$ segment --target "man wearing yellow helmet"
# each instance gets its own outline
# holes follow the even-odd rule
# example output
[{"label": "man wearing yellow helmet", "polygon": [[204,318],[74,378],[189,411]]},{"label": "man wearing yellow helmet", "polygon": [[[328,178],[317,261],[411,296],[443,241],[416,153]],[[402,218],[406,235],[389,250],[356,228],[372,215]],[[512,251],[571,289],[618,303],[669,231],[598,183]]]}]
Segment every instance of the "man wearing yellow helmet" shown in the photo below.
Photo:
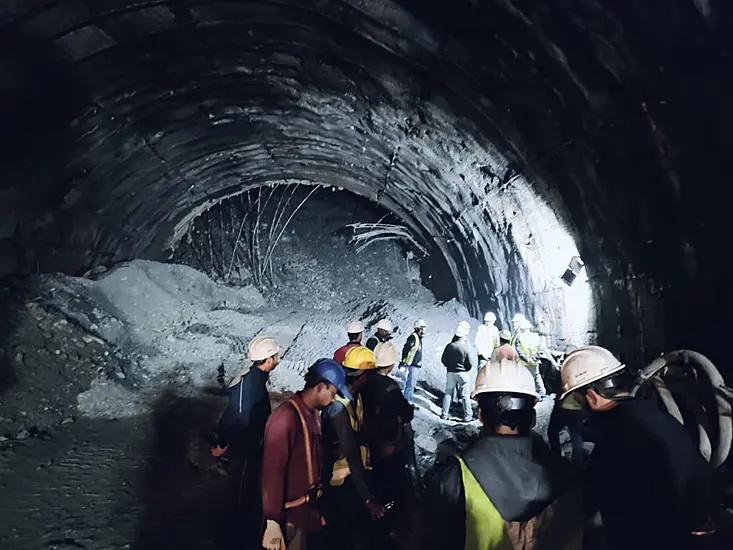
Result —
[{"label": "man wearing yellow helmet", "polygon": [[368,539],[374,533],[370,528],[370,519],[380,519],[384,513],[383,506],[374,496],[366,480],[365,470],[370,468],[369,448],[364,427],[363,403],[360,391],[372,376],[376,375],[376,366],[373,352],[364,346],[355,346],[347,351],[343,363],[352,396],[351,400],[339,396],[322,414],[326,470],[332,473],[323,494],[324,509],[327,522],[327,537],[330,547],[346,550],[353,549],[358,539]]}]

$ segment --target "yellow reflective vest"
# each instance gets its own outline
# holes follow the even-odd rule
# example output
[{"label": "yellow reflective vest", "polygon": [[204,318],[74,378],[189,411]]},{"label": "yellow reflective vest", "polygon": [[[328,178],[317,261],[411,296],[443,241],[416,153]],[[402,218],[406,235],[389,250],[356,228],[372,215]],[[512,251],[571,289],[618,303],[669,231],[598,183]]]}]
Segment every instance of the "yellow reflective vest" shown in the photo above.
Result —
[{"label": "yellow reflective vest", "polygon": [[571,537],[557,535],[573,524],[574,519],[582,518],[582,499],[579,488],[573,489],[545,509],[537,516],[525,522],[507,522],[502,517],[462,458],[458,457],[464,486],[466,517],[466,532],[464,550],[534,550],[545,547],[542,543],[546,543],[546,547],[560,550],[581,550],[583,538],[582,521],[579,519]]},{"label": "yellow reflective vest", "polygon": [[[343,405],[347,411],[350,419],[351,427],[354,433],[354,437],[358,440],[359,433],[363,426],[363,402],[360,394],[356,399],[355,408],[353,402],[340,396],[334,398]],[[330,484],[332,486],[341,486],[349,475],[351,471],[346,457],[340,457],[334,462]],[[360,451],[362,464],[365,470],[370,469],[370,458],[369,447],[366,445],[360,445]]]}]

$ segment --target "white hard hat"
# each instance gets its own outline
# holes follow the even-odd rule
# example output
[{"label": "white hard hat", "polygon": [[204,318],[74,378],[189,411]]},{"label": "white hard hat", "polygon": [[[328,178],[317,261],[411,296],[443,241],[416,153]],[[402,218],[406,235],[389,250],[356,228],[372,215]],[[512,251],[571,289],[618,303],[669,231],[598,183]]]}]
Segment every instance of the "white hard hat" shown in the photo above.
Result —
[{"label": "white hard hat", "polygon": [[526,320],[526,318],[523,314],[519,313],[518,313],[513,317],[512,322],[515,323],[520,323],[525,320]]},{"label": "white hard hat", "polygon": [[530,330],[532,329],[532,325],[530,321],[525,318],[519,322],[519,327],[523,330]]},{"label": "white hard hat", "polygon": [[495,322],[497,317],[496,317],[495,313],[491,312],[487,312],[484,316],[484,321],[493,323]]},{"label": "white hard hat", "polygon": [[476,388],[472,395],[474,399],[479,395],[485,393],[515,393],[527,395],[539,400],[539,396],[536,391],[534,379],[528,368],[515,361],[508,359],[504,359],[500,361],[492,361],[481,369],[478,374],[476,380]]},{"label": "white hard hat", "polygon": [[424,328],[427,326],[426,322],[422,319],[419,319],[415,322],[414,327],[416,329],[420,328]]},{"label": "white hard hat", "polygon": [[384,330],[390,333],[393,329],[392,323],[387,319],[385,318],[386,319],[382,319],[377,323],[376,328]]},{"label": "white hard hat", "polygon": [[511,340],[511,332],[508,330],[505,329],[501,331],[499,335],[500,339],[509,340]]},{"label": "white hard hat", "polygon": [[347,326],[347,334],[356,334],[364,332],[364,326],[362,322],[358,320],[355,320],[350,322]]},{"label": "white hard hat", "polygon": [[375,346],[374,353],[375,362],[377,367],[388,367],[397,363],[398,359],[398,355],[397,350],[394,345],[388,342],[380,342]]},{"label": "white hard hat", "polygon": [[470,324],[466,321],[461,321],[455,331],[455,336],[459,337],[464,338],[469,335],[470,331]]},{"label": "white hard hat", "polygon": [[623,364],[607,349],[597,346],[584,346],[574,350],[567,355],[561,367],[561,376],[563,387],[563,393],[560,398],[561,400],[575,390],[604,378],[625,368]]},{"label": "white hard hat", "polygon": [[257,336],[248,344],[248,359],[252,361],[263,361],[281,352],[281,351],[275,339],[270,336]]}]

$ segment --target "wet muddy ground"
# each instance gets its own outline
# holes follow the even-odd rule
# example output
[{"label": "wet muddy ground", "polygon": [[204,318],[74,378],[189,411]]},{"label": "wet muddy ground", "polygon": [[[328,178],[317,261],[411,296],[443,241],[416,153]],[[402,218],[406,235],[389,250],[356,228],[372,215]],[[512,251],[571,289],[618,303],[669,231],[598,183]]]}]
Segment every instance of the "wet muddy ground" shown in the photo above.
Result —
[{"label": "wet muddy ground", "polygon": [[74,424],[63,426],[44,437],[9,443],[1,449],[0,474],[0,548],[7,550],[39,548],[66,550],[127,548],[141,550],[169,548],[203,550],[214,547],[226,493],[226,477],[216,461],[208,455],[210,444],[208,438],[218,416],[222,400],[213,398],[179,399],[168,396],[161,399],[152,417],[112,420],[83,419]]}]

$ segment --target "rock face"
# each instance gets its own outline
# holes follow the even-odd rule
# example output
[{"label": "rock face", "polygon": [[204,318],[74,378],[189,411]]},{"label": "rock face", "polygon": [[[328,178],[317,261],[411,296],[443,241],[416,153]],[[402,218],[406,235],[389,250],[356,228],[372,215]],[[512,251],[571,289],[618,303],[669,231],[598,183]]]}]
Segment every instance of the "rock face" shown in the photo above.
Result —
[{"label": "rock face", "polygon": [[569,256],[554,229],[568,230],[586,263],[599,308],[597,340],[623,352],[629,363],[688,342],[722,363],[728,346],[709,337],[708,326],[726,319],[731,303],[722,253],[732,226],[718,184],[730,172],[731,78],[730,67],[732,8],[729,2],[678,0],[652,4],[573,0],[426,3],[410,0],[353,0],[160,4],[96,1],[44,4],[20,0],[0,6],[1,94],[0,273],[59,271],[78,274],[90,267],[138,257],[161,260],[194,215],[225,197],[259,185],[300,182],[338,187],[380,203],[443,255],[457,286],[457,295],[475,315],[481,309],[553,311],[557,304],[541,283],[556,275],[552,255]]}]

